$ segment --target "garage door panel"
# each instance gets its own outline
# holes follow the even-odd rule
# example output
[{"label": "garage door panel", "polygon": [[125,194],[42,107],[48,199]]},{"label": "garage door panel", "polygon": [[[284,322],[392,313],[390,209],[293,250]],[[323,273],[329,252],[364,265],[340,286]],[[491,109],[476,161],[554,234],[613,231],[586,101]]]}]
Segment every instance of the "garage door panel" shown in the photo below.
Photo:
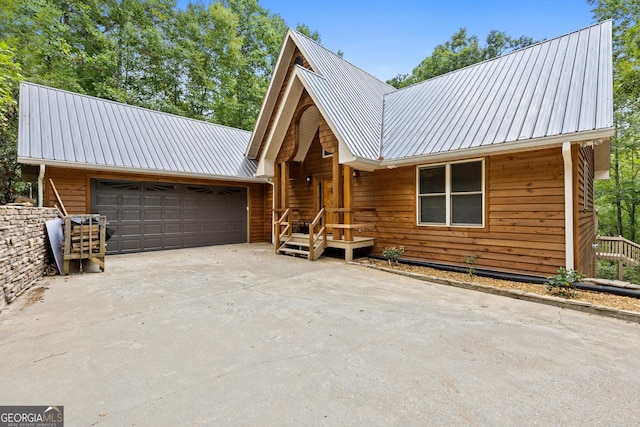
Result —
[{"label": "garage door panel", "polygon": [[182,229],[182,225],[179,223],[165,223],[164,226],[164,233],[167,234],[181,234],[183,230]]},{"label": "garage door panel", "polygon": [[148,235],[152,234],[156,234],[160,235],[163,234],[163,228],[162,223],[151,223],[145,222],[143,228],[143,234]]},{"label": "garage door panel", "polygon": [[[142,211],[138,210],[131,209],[128,207],[124,210],[119,211],[119,217],[118,219],[122,221],[141,221],[142,219]],[[109,217],[106,218],[109,219]]]},{"label": "garage door panel", "polygon": [[181,220],[182,215],[182,211],[180,210],[176,210],[173,208],[169,209],[164,209],[163,214],[163,218],[165,221],[176,220]]},{"label": "garage door panel", "polygon": [[122,195],[121,198],[120,204],[124,207],[142,207],[143,205],[143,197],[140,195],[133,195],[125,194],[127,195]]},{"label": "garage door panel", "polygon": [[110,228],[115,230],[115,236],[108,242],[107,249],[109,253],[118,253],[243,242],[247,242],[247,187],[232,187],[189,185],[166,183],[131,182],[114,180],[100,180],[92,179],[91,184],[91,212],[105,214]]},{"label": "garage door panel", "polygon": [[182,205],[182,201],[181,197],[175,196],[166,196],[163,201],[163,205],[167,207],[181,207]]},{"label": "garage door panel", "polygon": [[143,224],[144,223],[139,222],[135,223],[120,223],[118,228],[121,233],[121,235],[126,236],[133,236],[131,235],[139,236],[142,234]]}]

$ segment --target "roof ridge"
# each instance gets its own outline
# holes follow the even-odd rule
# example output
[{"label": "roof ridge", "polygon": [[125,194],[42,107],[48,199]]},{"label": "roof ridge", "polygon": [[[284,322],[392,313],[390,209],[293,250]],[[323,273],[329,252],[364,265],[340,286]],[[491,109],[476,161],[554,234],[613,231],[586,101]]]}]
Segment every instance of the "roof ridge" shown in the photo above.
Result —
[{"label": "roof ridge", "polygon": [[294,29],[290,28],[290,31],[294,33],[299,36],[301,36],[306,39],[317,45],[334,56],[365,74],[373,78],[379,82],[384,84],[392,88],[393,86],[382,80],[378,78],[362,68],[345,59],[345,58],[337,54],[326,47],[321,43],[317,41]]},{"label": "roof ridge", "polygon": [[27,84],[25,85],[35,86],[46,89],[66,93],[75,96],[83,97],[109,103],[120,105],[126,107],[155,113],[173,117],[180,119],[190,120],[196,122],[219,127],[231,130],[245,132],[250,134],[252,132],[246,130],[220,124],[205,120],[201,120],[176,114],[130,104],[122,102],[85,94],[80,93],[36,83],[25,80],[21,80],[20,84]]},{"label": "roof ridge", "polygon": [[452,74],[475,67],[477,67],[490,62],[502,59],[514,54],[538,47],[540,45],[564,38],[591,28],[602,25],[608,22],[611,22],[611,19],[607,19],[564,34],[548,39],[544,39],[528,46],[523,47],[504,54],[502,55],[487,59],[477,63],[468,65],[464,67],[436,76],[430,78],[396,90],[390,93],[384,94],[385,97],[390,94],[399,92],[416,86],[421,85]]}]

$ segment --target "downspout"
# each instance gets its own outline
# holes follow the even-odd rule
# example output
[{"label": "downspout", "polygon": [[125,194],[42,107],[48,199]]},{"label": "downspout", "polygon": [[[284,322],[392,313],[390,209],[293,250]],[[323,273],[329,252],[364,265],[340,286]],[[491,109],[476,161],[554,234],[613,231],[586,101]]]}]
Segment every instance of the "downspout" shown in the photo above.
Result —
[{"label": "downspout", "polygon": [[575,269],[574,261],[575,257],[574,250],[574,240],[573,201],[573,171],[571,147],[571,143],[567,141],[562,144],[562,152],[564,164],[564,192],[565,198],[564,202],[565,212],[565,259],[566,269]]},{"label": "downspout", "polygon": [[275,220],[274,216],[275,208],[275,198],[274,194],[275,190],[275,185],[271,178],[267,182],[272,188],[272,196],[271,223],[270,227],[271,241],[271,245],[275,245],[274,225]]},{"label": "downspout", "polygon": [[44,191],[44,183],[45,169],[45,165],[41,163],[38,178],[38,207],[43,207]]}]

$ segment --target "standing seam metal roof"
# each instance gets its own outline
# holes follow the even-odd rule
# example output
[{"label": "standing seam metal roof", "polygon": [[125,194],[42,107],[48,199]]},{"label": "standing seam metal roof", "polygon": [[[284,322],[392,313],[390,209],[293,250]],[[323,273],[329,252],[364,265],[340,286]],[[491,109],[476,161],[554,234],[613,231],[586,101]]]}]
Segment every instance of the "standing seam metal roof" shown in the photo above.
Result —
[{"label": "standing seam metal roof", "polygon": [[338,131],[353,154],[362,157],[377,159],[379,153],[380,137],[382,129],[383,95],[396,90],[395,88],[381,81],[330,51],[315,41],[295,31],[290,31],[303,55],[309,60],[314,70],[310,71],[302,67],[298,66],[305,81],[328,116],[327,119],[336,126]]},{"label": "standing seam metal roof", "polygon": [[76,164],[109,168],[127,168],[177,174],[199,174],[219,177],[240,178],[253,178],[256,168],[256,162],[245,158],[244,153],[250,138],[250,132],[146,109],[25,82],[20,87],[20,113],[18,151],[18,158],[20,162],[35,164],[50,162]]},{"label": "standing seam metal roof", "polygon": [[382,138],[382,155],[385,160],[405,158],[480,147],[489,145],[563,135],[570,135],[585,131],[613,128],[611,37],[611,21],[606,21],[587,28],[547,41],[384,95],[384,126]]}]

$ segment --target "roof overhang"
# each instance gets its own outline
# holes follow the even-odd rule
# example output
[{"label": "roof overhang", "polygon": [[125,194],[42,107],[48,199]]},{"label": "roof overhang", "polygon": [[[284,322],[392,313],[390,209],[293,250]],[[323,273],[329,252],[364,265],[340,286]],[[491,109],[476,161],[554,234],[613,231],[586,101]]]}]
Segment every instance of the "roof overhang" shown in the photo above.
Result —
[{"label": "roof overhang", "polygon": [[279,88],[283,85],[289,66],[293,58],[294,53],[297,47],[301,51],[314,70],[317,69],[313,63],[312,60],[295,41],[295,32],[289,29],[286,35],[273,73],[255,125],[247,148],[246,155],[249,159],[256,159],[260,150],[261,145],[264,138],[280,92]]},{"label": "roof overhang", "polygon": [[606,166],[607,174],[609,169],[609,160],[608,139],[614,135],[614,128],[594,130],[518,141],[500,143],[466,149],[394,159],[387,159],[379,162],[379,168],[390,168],[446,161],[450,160],[485,156],[543,149],[562,146],[563,143],[568,141],[576,144],[593,140],[595,147],[603,147],[596,151],[596,174]]},{"label": "roof overhang", "polygon": [[137,168],[133,169],[129,167],[94,164],[60,161],[32,158],[18,157],[18,162],[22,164],[33,165],[41,165],[79,170],[84,170],[117,173],[143,175],[157,175],[180,178],[188,178],[234,182],[259,183],[267,183],[266,179],[259,178],[209,174],[198,172],[185,172],[171,171],[156,169],[149,169]]}]

